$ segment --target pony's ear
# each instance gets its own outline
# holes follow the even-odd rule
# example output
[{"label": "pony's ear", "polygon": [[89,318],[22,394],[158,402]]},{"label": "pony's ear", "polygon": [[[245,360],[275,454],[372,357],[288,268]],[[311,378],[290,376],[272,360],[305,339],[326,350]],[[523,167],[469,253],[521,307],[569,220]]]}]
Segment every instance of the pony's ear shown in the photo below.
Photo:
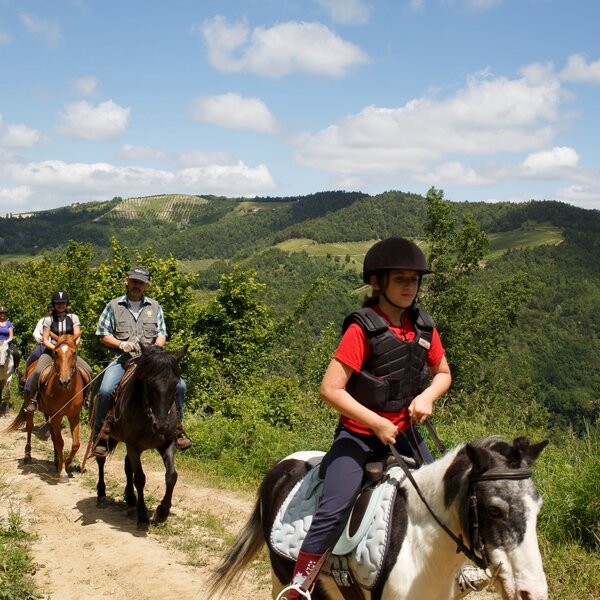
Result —
[{"label": "pony's ear", "polygon": [[466,444],[465,449],[472,466],[471,471],[471,476],[478,475],[490,469],[494,464],[494,460],[492,454],[486,449],[474,446],[471,444]]},{"label": "pony's ear", "polygon": [[530,444],[528,439],[525,437],[515,438],[513,443],[515,451],[518,451],[521,458],[526,465],[529,466],[537,459],[543,450],[548,444],[550,440],[543,440],[535,444]]},{"label": "pony's ear", "polygon": [[188,349],[188,343],[181,348],[178,352],[174,353],[174,355],[178,363],[180,362],[180,361],[186,353]]}]

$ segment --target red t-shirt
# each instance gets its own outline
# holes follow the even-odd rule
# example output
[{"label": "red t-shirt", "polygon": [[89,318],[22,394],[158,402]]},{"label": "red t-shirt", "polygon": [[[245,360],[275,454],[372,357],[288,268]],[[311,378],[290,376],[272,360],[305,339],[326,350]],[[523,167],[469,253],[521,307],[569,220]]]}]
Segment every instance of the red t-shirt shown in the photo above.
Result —
[{"label": "red t-shirt", "polygon": [[[356,372],[360,371],[365,361],[371,353],[371,348],[364,330],[358,323],[352,323],[345,332],[333,357],[351,368]],[[377,305],[373,309],[388,322],[390,330],[402,340],[410,341],[414,340],[416,334],[411,320],[405,315],[402,320],[402,326],[394,326],[387,316]],[[427,362],[430,367],[437,367],[444,355],[444,351],[438,331],[434,328],[430,347],[427,357]],[[410,426],[410,420],[406,406],[399,412],[377,412],[387,418],[401,430],[406,431]],[[356,433],[374,435],[372,430],[358,422],[340,414],[340,421],[347,428]]]}]

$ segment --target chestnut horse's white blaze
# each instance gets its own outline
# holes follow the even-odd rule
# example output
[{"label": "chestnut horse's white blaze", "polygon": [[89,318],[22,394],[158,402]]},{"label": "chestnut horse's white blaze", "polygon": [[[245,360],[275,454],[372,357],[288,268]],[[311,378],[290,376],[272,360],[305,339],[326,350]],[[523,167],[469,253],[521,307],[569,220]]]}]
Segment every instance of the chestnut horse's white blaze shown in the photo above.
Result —
[{"label": "chestnut horse's white blaze", "polygon": [[[547,600],[547,585],[537,541],[536,524],[542,501],[533,483],[529,469],[548,442],[530,444],[526,438],[517,438],[512,445],[496,437],[488,437],[457,447],[432,464],[423,466],[414,473],[414,478],[433,513],[450,530],[472,544],[470,524],[476,516],[491,570],[499,573],[495,584],[505,600]],[[366,600],[451,600],[456,592],[456,574],[467,558],[457,551],[457,544],[434,519],[410,482],[405,479],[400,486],[394,504],[390,542],[380,578],[375,588],[362,591]],[[275,465],[264,479],[255,508],[242,532],[217,569],[211,581],[208,598],[233,584],[267,539],[277,510],[293,486],[310,468],[310,459],[319,454],[305,452],[292,455]],[[293,563],[270,550],[274,599],[290,581]],[[311,600],[344,600],[331,578],[322,573]],[[475,496],[477,509],[469,510],[469,499]]]}]

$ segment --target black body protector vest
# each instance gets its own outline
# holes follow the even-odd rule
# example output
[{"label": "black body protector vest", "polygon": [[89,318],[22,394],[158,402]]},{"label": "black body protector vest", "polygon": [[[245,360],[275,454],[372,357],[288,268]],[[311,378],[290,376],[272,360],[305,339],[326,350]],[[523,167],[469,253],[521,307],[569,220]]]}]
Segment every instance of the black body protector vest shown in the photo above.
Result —
[{"label": "black body protector vest", "polygon": [[379,412],[398,412],[412,401],[428,385],[430,374],[427,362],[427,357],[433,334],[434,323],[430,314],[414,305],[405,311],[411,320],[415,331],[415,339],[409,342],[402,340],[390,330],[388,322],[371,308],[366,307],[352,313],[344,320],[343,332],[354,322],[358,323],[365,332],[372,351],[359,373],[352,374],[346,386],[346,391],[367,408]]},{"label": "black body protector vest", "polygon": [[63,335],[73,335],[73,321],[70,315],[68,313],[63,320],[59,320],[54,317],[52,317],[50,328],[51,332],[58,336]]}]

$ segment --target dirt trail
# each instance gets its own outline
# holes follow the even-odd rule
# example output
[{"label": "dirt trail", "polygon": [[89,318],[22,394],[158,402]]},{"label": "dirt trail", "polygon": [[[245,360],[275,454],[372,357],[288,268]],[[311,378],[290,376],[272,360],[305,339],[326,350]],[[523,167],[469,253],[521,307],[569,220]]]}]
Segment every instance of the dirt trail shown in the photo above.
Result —
[{"label": "dirt trail", "polygon": [[[44,599],[90,600],[100,598],[150,600],[203,600],[206,596],[206,582],[221,553],[220,525],[231,535],[237,532],[252,509],[252,498],[226,491],[189,485],[185,474],[178,468],[180,477],[174,492],[174,505],[164,534],[152,526],[148,532],[138,531],[134,511],[128,511],[122,500],[124,481],[121,456],[110,459],[106,464],[107,478],[118,481],[108,493],[116,499],[113,505],[103,509],[96,508],[95,489],[96,466],[93,460],[87,463],[87,473],[71,472],[69,483],[59,484],[51,458],[52,442],[33,438],[32,464],[23,464],[25,432],[0,433],[0,517],[10,508],[20,513],[24,529],[36,535],[32,550],[36,570],[34,580]],[[267,575],[250,572],[233,594],[236,598],[270,599]],[[149,509],[154,508],[164,492],[164,468],[145,465]],[[11,421],[0,418],[0,431]],[[212,528],[201,525],[212,520]],[[83,447],[77,457],[82,459]]]}]

